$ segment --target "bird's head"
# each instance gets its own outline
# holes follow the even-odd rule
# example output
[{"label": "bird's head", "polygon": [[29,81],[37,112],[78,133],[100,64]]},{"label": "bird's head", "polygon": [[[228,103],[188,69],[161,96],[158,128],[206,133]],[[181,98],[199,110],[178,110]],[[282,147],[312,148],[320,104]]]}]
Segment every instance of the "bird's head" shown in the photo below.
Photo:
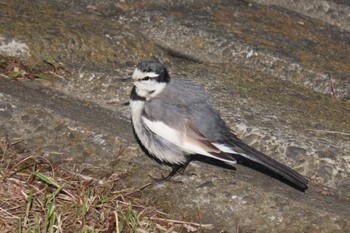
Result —
[{"label": "bird's head", "polygon": [[137,65],[131,77],[124,80],[127,81],[132,81],[136,87],[136,91],[139,96],[147,98],[155,96],[161,92],[169,81],[170,81],[170,77],[165,66],[161,63],[157,61],[143,61]]}]

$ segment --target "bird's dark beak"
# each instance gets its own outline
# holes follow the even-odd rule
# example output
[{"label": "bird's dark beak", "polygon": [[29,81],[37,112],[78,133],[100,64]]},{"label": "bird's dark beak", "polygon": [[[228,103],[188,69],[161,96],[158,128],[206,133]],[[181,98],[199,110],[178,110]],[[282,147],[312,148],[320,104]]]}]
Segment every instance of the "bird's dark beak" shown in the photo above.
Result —
[{"label": "bird's dark beak", "polygon": [[132,76],[130,76],[121,80],[123,82],[133,82]]}]

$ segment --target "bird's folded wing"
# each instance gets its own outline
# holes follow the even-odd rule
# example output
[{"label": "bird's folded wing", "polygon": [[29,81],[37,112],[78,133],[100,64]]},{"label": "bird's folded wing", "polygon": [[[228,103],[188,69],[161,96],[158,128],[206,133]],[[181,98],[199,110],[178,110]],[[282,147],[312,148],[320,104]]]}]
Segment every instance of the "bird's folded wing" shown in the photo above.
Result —
[{"label": "bird's folded wing", "polygon": [[144,116],[143,115],[142,119],[147,128],[155,134],[166,140],[179,147],[185,151],[190,154],[199,154],[232,163],[236,161],[229,155],[223,152],[219,149],[211,142],[204,137],[189,121],[185,121],[179,128],[172,127],[161,121],[153,121]]}]

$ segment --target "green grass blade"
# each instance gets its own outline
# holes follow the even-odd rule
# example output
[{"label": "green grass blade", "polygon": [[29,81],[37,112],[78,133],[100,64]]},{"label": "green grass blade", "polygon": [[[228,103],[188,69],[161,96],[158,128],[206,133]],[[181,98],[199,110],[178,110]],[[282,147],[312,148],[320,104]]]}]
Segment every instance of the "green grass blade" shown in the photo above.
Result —
[{"label": "green grass blade", "polygon": [[55,205],[51,203],[50,203],[48,207],[48,212],[47,210],[44,222],[44,226],[43,230],[44,232],[48,232],[47,229],[48,231],[49,224],[51,220],[52,216],[54,213],[55,209]]},{"label": "green grass blade", "polygon": [[18,233],[22,233],[22,220],[20,217],[18,225],[19,229],[18,227]]},{"label": "green grass blade", "polygon": [[26,212],[25,214],[24,225],[26,226],[28,224],[29,218],[29,214],[33,201],[33,192],[34,191],[30,190],[27,198]]},{"label": "green grass blade", "polygon": [[56,182],[44,174],[40,173],[41,172],[36,172],[35,174],[38,178],[47,183],[57,188],[60,187]]},{"label": "green grass blade", "polygon": [[50,233],[54,233],[54,229],[55,231],[54,227],[56,220],[56,214],[57,213],[53,212],[51,217],[50,218],[49,231]]},{"label": "green grass blade", "polygon": [[60,186],[55,190],[51,196],[48,201],[48,203],[51,203],[60,192],[63,188],[65,186],[63,185]]}]

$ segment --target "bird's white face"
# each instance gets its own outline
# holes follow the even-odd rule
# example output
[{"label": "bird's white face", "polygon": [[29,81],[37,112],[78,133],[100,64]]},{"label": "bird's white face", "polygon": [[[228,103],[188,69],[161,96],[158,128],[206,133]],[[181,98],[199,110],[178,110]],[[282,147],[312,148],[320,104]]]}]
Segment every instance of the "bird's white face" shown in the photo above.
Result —
[{"label": "bird's white face", "polygon": [[148,99],[155,96],[161,92],[164,88],[166,84],[167,83],[161,83],[157,81],[159,74],[156,73],[152,71],[150,72],[143,72],[140,70],[136,68],[132,75],[132,79],[134,80],[134,84],[136,87],[136,91],[139,96],[144,97]]},{"label": "bird's white face", "polygon": [[147,80],[147,76],[149,79],[153,78],[157,78],[159,75],[156,73],[152,71],[148,72],[144,72],[140,70],[137,68],[136,68],[133,73],[132,75],[132,79],[135,81]]}]

